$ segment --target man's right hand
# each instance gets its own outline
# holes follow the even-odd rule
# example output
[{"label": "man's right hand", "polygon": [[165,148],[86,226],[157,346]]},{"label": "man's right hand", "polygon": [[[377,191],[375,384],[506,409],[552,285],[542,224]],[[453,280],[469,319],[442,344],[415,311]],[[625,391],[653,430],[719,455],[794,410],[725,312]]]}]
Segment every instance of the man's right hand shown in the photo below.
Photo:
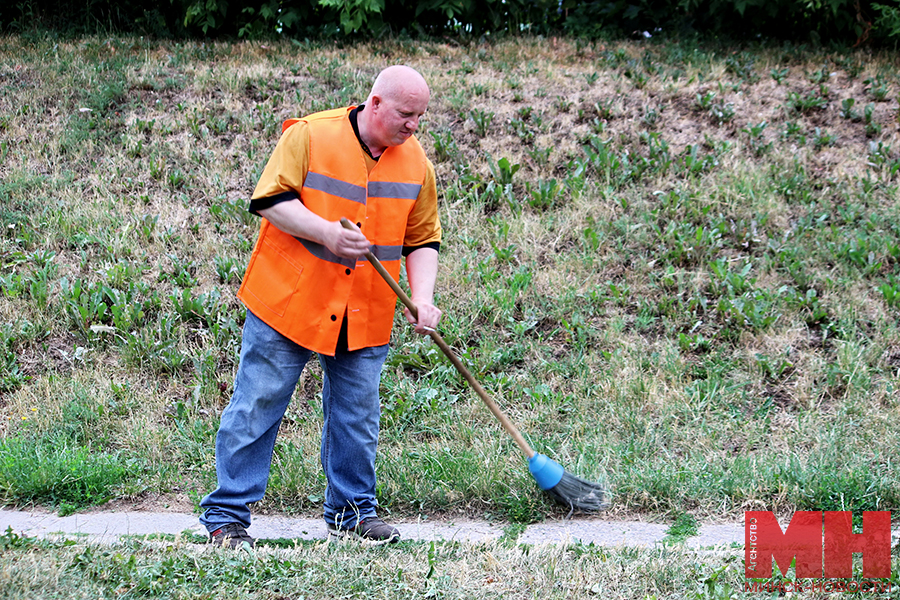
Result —
[{"label": "man's right hand", "polygon": [[370,243],[361,230],[356,227],[352,229],[345,229],[339,221],[331,223],[328,229],[328,236],[325,242],[326,247],[333,253],[342,258],[347,258],[351,259],[358,258],[366,253],[370,248]]}]

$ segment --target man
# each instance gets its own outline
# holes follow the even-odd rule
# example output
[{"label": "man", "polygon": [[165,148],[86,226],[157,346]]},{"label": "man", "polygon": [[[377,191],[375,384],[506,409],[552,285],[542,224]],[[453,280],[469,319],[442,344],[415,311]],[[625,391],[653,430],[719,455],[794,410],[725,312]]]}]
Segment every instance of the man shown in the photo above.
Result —
[{"label": "man", "polygon": [[[263,218],[259,236],[238,295],[248,309],[233,396],[223,413],[216,441],[217,489],[203,499],[201,523],[209,530],[211,543],[233,547],[254,541],[246,532],[251,520],[248,506],[264,497],[277,431],[303,369],[312,353],[317,353],[324,372],[321,460],[327,480],[324,514],[329,537],[354,537],[373,544],[397,542],[400,532],[377,517],[375,459],[380,417],[379,385],[381,369],[386,357],[397,297],[363,256],[370,249],[397,280],[403,255],[418,319],[406,309],[406,316],[420,335],[436,327],[442,312],[432,304],[441,235],[433,167],[413,135],[430,99],[430,90],[418,71],[398,64],[379,73],[364,105],[331,110],[288,122],[254,192],[249,209]],[[346,230],[339,222],[344,216],[357,226]]]}]

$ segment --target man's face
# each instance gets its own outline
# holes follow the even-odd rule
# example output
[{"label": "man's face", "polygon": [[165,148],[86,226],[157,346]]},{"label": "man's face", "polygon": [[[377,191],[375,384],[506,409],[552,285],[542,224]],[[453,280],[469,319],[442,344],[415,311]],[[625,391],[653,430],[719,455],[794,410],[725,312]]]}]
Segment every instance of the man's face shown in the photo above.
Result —
[{"label": "man's face", "polygon": [[373,98],[374,106],[374,117],[378,144],[386,146],[398,146],[404,143],[416,131],[420,119],[427,109],[429,98],[428,90],[417,90],[405,90],[395,98],[390,97],[382,98],[377,97]]}]

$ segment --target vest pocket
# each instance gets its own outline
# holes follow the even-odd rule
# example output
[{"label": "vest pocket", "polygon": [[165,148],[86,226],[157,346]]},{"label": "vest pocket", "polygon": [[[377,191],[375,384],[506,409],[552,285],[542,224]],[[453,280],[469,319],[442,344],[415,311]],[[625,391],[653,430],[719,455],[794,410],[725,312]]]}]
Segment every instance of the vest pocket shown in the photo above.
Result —
[{"label": "vest pocket", "polygon": [[303,268],[295,263],[287,255],[264,239],[262,243],[262,247],[247,275],[246,290],[264,305],[280,317],[283,317],[297,286]]}]

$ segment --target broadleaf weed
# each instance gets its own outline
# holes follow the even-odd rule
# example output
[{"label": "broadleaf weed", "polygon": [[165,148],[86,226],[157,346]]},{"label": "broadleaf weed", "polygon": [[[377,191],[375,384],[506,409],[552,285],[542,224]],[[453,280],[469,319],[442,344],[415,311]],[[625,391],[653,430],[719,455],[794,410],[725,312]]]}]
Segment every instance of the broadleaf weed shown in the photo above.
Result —
[{"label": "broadleaf weed", "polygon": [[495,115],[493,111],[486,111],[482,109],[474,109],[469,112],[469,116],[472,120],[475,126],[475,130],[477,137],[485,137],[490,129],[493,120]]}]

